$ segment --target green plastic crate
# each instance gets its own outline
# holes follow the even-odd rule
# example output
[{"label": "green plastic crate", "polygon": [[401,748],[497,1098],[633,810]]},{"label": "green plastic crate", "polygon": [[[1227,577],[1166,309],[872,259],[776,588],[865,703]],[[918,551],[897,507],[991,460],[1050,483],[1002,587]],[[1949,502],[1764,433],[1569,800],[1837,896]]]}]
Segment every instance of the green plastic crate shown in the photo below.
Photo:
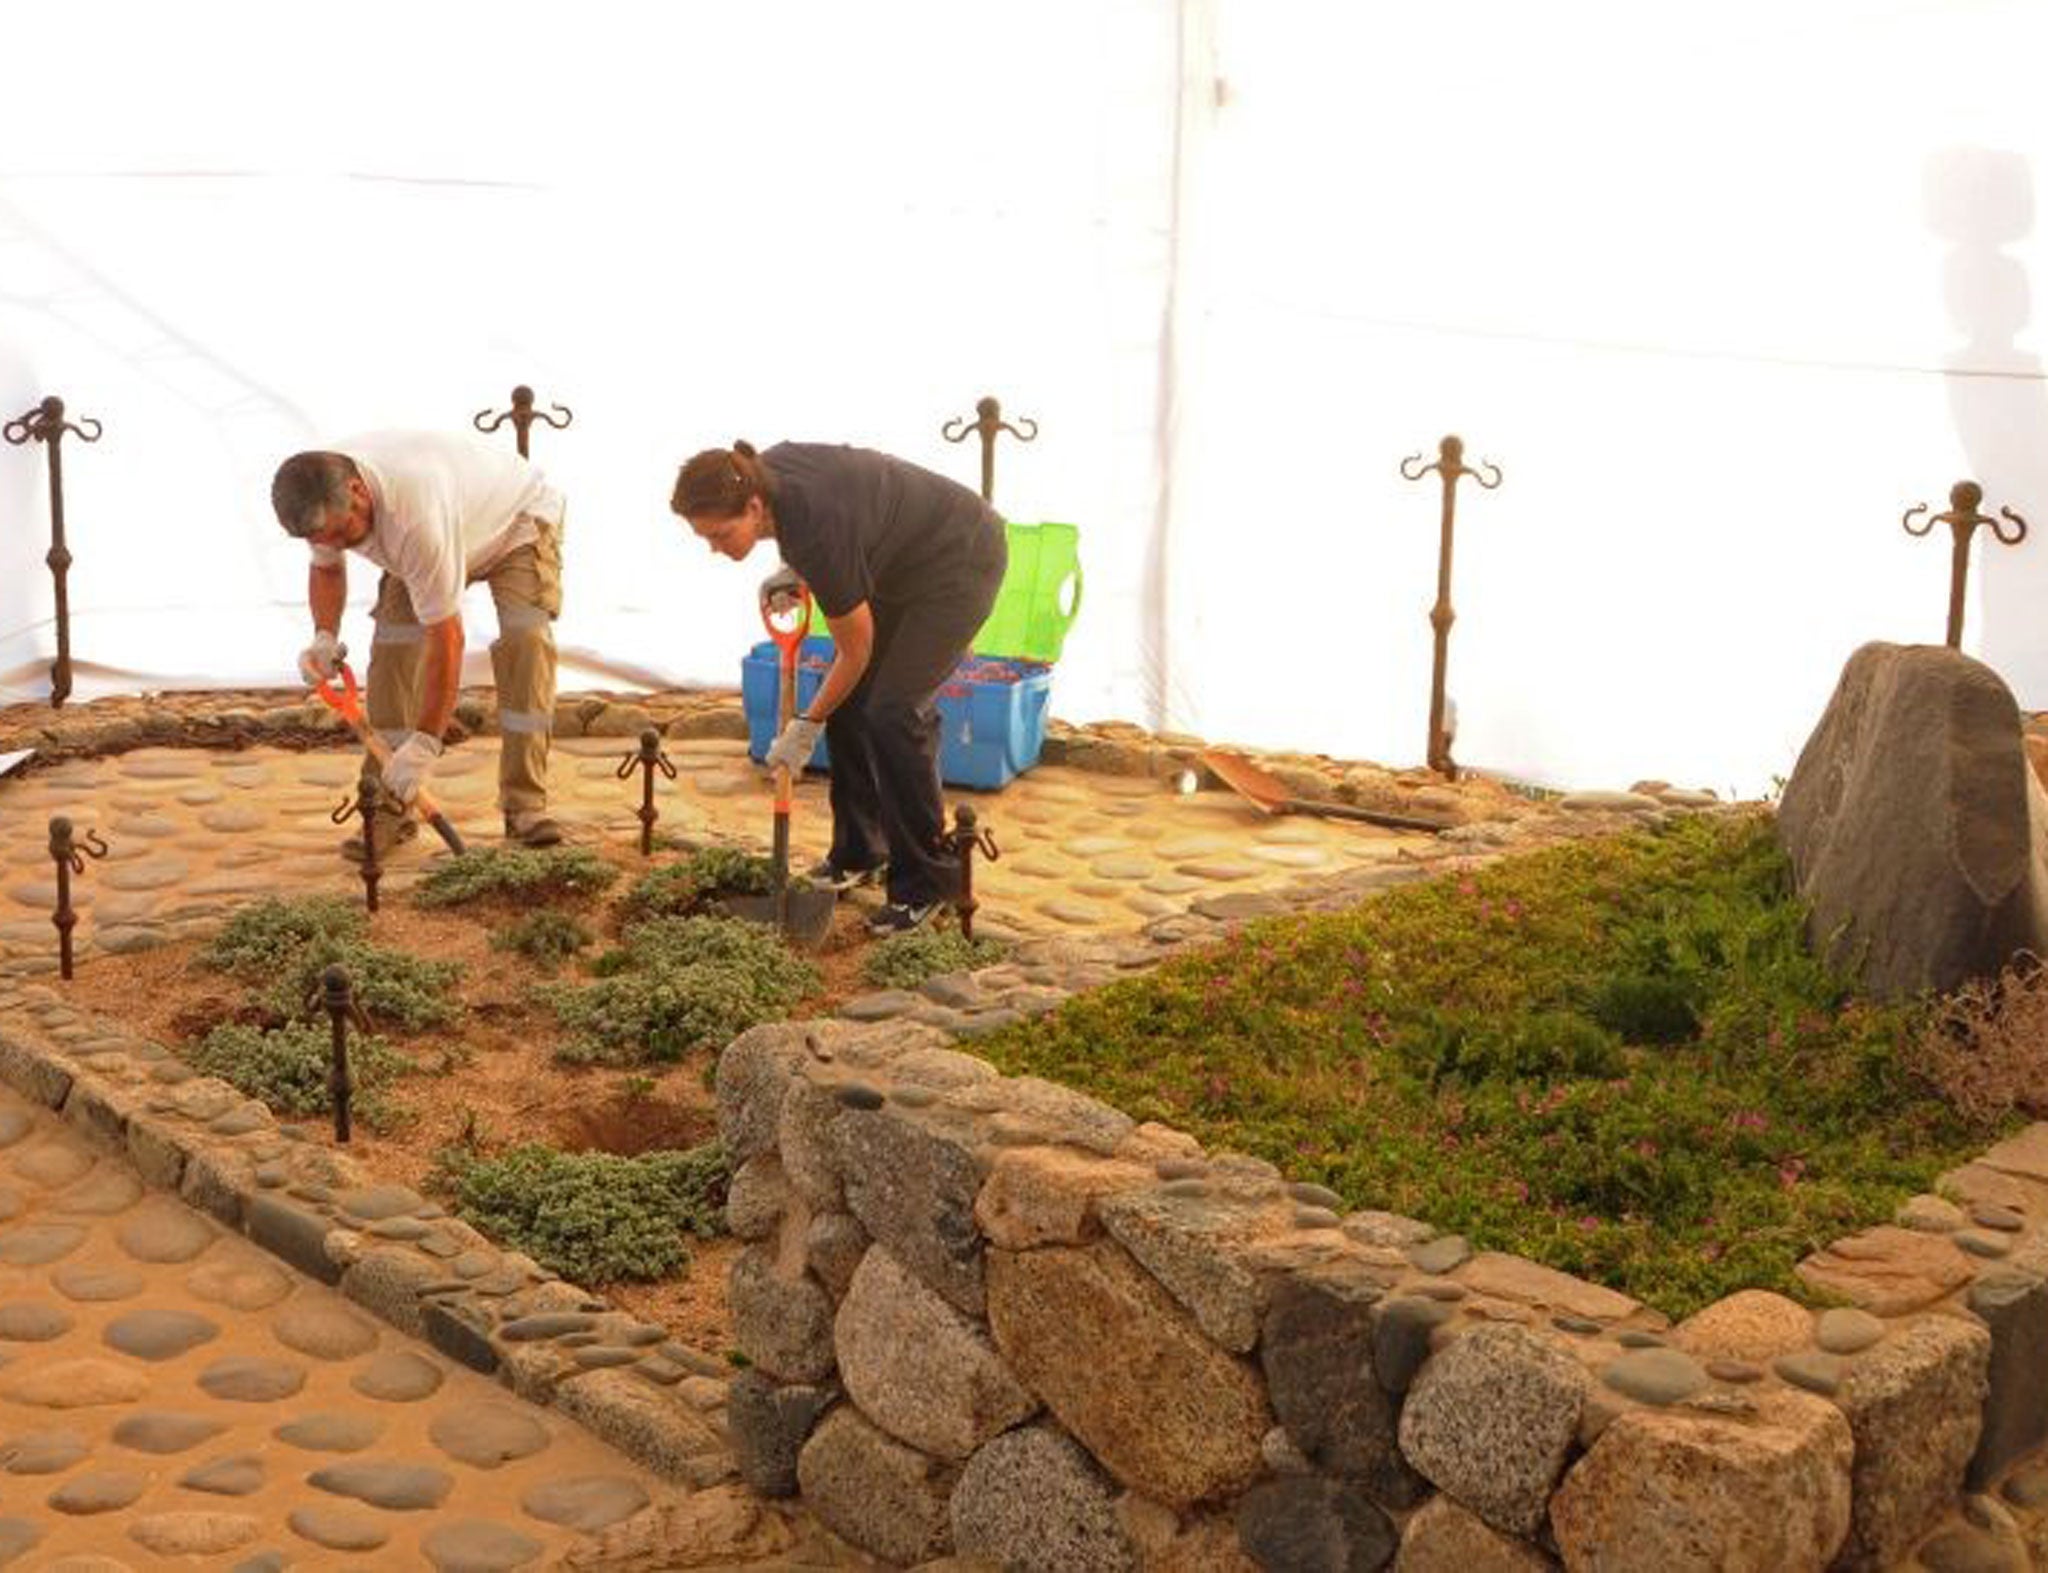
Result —
[{"label": "green plastic crate", "polygon": [[[1005,576],[990,615],[969,646],[978,655],[1052,663],[1059,659],[1066,636],[1080,611],[1084,579],[1078,551],[1079,527],[1062,523],[1007,524],[1009,558]],[[810,637],[830,637],[824,614],[814,606],[808,630]]]}]

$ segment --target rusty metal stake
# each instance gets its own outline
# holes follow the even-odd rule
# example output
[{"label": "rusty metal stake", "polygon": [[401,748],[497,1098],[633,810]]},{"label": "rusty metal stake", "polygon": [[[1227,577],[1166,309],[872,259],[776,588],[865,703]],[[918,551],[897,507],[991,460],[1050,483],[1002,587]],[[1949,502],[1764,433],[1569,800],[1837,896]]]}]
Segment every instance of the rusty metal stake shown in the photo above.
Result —
[{"label": "rusty metal stake", "polygon": [[955,418],[942,425],[941,436],[949,442],[962,442],[969,432],[978,432],[981,438],[981,496],[992,503],[995,441],[999,432],[1007,432],[1026,444],[1035,439],[1038,429],[1036,421],[1019,417],[1021,429],[1002,420],[1000,403],[994,396],[985,396],[976,402],[977,419],[971,423],[962,418]]},{"label": "rusty metal stake", "polygon": [[677,778],[677,769],[660,748],[660,737],[656,730],[649,728],[641,731],[638,752],[627,752],[616,771],[617,779],[625,780],[637,765],[644,771],[642,804],[636,812],[641,824],[640,850],[644,858],[651,855],[653,830],[658,814],[654,806],[654,775],[658,768],[670,781]]},{"label": "rusty metal stake", "polygon": [[529,457],[529,427],[537,420],[556,429],[565,429],[573,423],[573,412],[560,404],[553,404],[553,415],[534,408],[534,391],[526,385],[517,385],[511,391],[511,409],[494,413],[487,409],[479,412],[472,419],[477,430],[487,433],[495,432],[509,419],[514,425],[517,450],[522,458]]},{"label": "rusty metal stake", "polygon": [[328,1085],[333,1106],[335,1137],[338,1143],[347,1144],[351,1138],[351,1106],[353,1083],[347,1056],[347,1036],[350,1022],[367,1034],[371,1025],[353,996],[351,980],[342,965],[332,964],[323,969],[318,999],[329,1015],[331,1027],[331,1059]]},{"label": "rusty metal stake", "polygon": [[52,543],[45,560],[53,576],[57,656],[52,668],[51,707],[60,708],[72,691],[67,575],[73,560],[65,541],[61,440],[68,431],[88,443],[98,442],[103,430],[99,421],[81,417],[77,424],[66,420],[64,400],[53,395],[0,428],[0,435],[8,444],[20,446],[32,440],[47,444]]},{"label": "rusty metal stake", "polygon": [[1951,648],[1960,650],[1971,539],[1978,525],[1989,526],[2001,544],[2016,545],[2023,541],[2028,529],[2026,521],[2007,507],[1998,512],[2016,528],[2009,535],[1997,520],[1977,511],[1983,499],[1982,487],[1972,480],[1958,481],[1949,492],[1950,510],[1927,518],[1916,529],[1914,516],[1928,513],[1928,504],[1917,504],[1901,517],[1908,534],[1921,538],[1930,533],[1935,523],[1946,523],[1952,528],[1953,540],[1949,605],[1945,643]]},{"label": "rusty metal stake", "polygon": [[331,822],[340,825],[360,814],[364,847],[360,870],[365,889],[367,910],[373,913],[379,911],[378,888],[381,871],[376,846],[374,821],[382,795],[381,775],[375,761],[366,755],[359,775],[356,796],[346,799],[330,814]]},{"label": "rusty metal stake", "polygon": [[106,856],[109,848],[95,831],[87,831],[82,841],[74,841],[72,823],[67,817],[56,816],[49,822],[49,852],[56,865],[56,907],[53,922],[58,931],[60,954],[60,976],[67,981],[73,978],[72,931],[78,918],[71,904],[70,880],[73,874],[83,875],[87,857],[97,860]]},{"label": "rusty metal stake", "polygon": [[1437,597],[1429,617],[1434,631],[1434,655],[1429,718],[1428,767],[1452,781],[1458,778],[1445,721],[1448,634],[1455,617],[1451,602],[1455,492],[1458,479],[1469,475],[1486,490],[1499,486],[1502,472],[1490,461],[1482,460],[1479,470],[1463,464],[1464,443],[1457,435],[1447,435],[1440,440],[1438,461],[1422,466],[1420,452],[1401,461],[1401,476],[1415,482],[1431,471],[1440,473],[1442,490],[1440,548]]},{"label": "rusty metal stake", "polygon": [[977,813],[971,806],[963,804],[956,808],[954,829],[942,837],[944,848],[959,859],[959,889],[955,904],[963,937],[971,942],[973,916],[979,904],[973,890],[973,858],[978,849],[989,862],[997,861],[1000,854],[991,829],[979,826]]}]

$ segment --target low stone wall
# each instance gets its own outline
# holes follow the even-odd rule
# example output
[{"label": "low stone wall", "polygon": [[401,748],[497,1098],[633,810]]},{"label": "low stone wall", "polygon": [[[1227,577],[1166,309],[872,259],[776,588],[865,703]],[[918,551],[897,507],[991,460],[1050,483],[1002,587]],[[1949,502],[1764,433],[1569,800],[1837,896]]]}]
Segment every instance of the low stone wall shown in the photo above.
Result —
[{"label": "low stone wall", "polygon": [[[2048,1470],[2024,1464],[2048,1431],[2048,1126],[2038,1126],[1944,1180],[1962,1202],[1916,1197],[1893,1224],[1838,1243],[1801,1266],[1814,1288],[1849,1303],[1817,1314],[1777,1294],[1741,1292],[1675,1326],[1624,1295],[1380,1212],[1342,1212],[1334,1194],[1041,1080],[1003,1077],[932,1023],[901,1018],[765,1025],[734,1041],[718,1067],[720,1127],[738,1162],[728,1222],[749,1245],[731,1274],[735,1340],[752,1367],[732,1384],[727,1418],[742,1477],[765,1495],[797,1494],[831,1529],[875,1555],[904,1565],[950,1555],[1021,1569],[1532,1569],[1889,1568],[1915,1553],[1935,1570],[2029,1565],[2027,1548],[2048,1549]],[[991,1008],[1009,1010],[1032,980],[1005,977]]]}]

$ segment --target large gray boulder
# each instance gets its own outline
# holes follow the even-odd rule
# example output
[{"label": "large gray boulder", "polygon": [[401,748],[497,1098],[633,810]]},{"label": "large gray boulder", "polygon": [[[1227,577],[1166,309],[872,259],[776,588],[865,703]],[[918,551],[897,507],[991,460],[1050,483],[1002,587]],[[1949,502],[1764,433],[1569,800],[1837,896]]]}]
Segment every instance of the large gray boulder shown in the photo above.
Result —
[{"label": "large gray boulder", "polygon": [[1808,934],[1879,996],[1952,988],[1968,978],[1994,974],[2019,950],[2048,951],[2048,890],[2043,890],[2044,853],[2048,853],[2048,801],[2027,762],[2018,709],[2010,692],[1990,668],[1947,648],[1873,643],[1854,652],[1783,793],[1776,822],[1801,894],[1811,905]]}]

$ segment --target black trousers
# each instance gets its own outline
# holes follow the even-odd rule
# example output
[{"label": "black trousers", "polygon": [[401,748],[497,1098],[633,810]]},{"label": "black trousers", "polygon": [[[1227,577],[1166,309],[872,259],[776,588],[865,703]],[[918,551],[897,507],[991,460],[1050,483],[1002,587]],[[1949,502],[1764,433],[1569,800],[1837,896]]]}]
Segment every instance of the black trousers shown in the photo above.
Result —
[{"label": "black trousers", "polygon": [[945,824],[938,760],[940,738],[936,696],[990,611],[1004,575],[1008,544],[1001,524],[994,523],[978,549],[941,575],[931,575],[916,597],[897,604],[878,595],[870,604],[876,630],[870,663],[852,694],[826,721],[826,735],[831,758],[832,862],[855,871],[888,860],[888,900],[914,906],[952,897],[957,885],[957,863],[936,845]]}]

